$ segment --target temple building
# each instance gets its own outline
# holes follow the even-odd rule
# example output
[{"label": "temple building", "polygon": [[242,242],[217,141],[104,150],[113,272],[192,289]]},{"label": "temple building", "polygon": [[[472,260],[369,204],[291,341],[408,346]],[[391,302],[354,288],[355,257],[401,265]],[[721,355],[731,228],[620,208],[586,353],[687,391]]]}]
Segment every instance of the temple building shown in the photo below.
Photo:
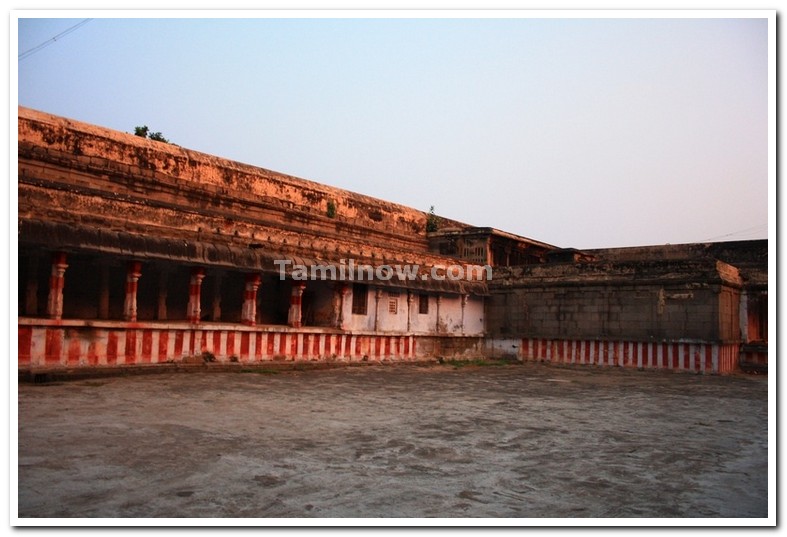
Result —
[{"label": "temple building", "polygon": [[405,361],[481,357],[723,373],[747,367],[763,369],[767,364],[767,240],[582,251],[558,247],[488,227],[476,227],[389,202],[160,142],[20,107],[18,111],[18,355],[20,373],[55,368],[138,366],[196,361],[255,363],[269,361]]}]

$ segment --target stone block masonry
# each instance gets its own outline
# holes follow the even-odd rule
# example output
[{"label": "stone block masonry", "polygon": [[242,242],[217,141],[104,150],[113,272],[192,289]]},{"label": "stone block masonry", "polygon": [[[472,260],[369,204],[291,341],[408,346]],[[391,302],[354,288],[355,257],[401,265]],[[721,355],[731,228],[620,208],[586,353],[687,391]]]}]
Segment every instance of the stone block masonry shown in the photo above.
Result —
[{"label": "stone block masonry", "polygon": [[677,263],[670,261],[632,261],[594,265],[552,265],[498,269],[490,285],[487,316],[489,336],[500,337],[515,335],[522,337],[587,340],[601,338],[625,341],[694,340],[713,342],[740,342],[738,300],[742,283],[734,268],[712,259],[697,259]]}]

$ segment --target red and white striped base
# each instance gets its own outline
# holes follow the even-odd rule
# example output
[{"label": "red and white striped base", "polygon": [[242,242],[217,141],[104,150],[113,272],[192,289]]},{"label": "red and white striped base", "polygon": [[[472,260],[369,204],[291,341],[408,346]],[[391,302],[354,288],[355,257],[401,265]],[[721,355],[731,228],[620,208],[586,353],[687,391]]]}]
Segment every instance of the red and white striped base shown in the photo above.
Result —
[{"label": "red and white striped base", "polygon": [[323,331],[254,329],[250,327],[170,327],[166,328],[146,327],[112,327],[103,322],[101,327],[86,327],[18,325],[18,367],[58,367],[150,364],[181,361],[186,357],[209,352],[220,362],[234,361],[251,362],[274,360],[321,360],[336,359],[346,361],[377,360],[381,359],[414,360],[416,355],[415,337],[402,335],[367,335],[328,333]]},{"label": "red and white striped base", "polygon": [[637,342],[586,340],[523,339],[519,351],[519,358],[526,361],[543,361],[555,363],[679,370],[707,373],[730,373],[738,368],[739,344],[686,343],[682,342]]},{"label": "red and white striped base", "polygon": [[[245,363],[276,360],[307,361],[337,360],[342,361],[385,360],[408,361],[432,358],[439,355],[465,357],[467,353],[484,355],[484,339],[477,337],[466,338],[445,336],[346,333],[331,329],[214,324],[197,326],[172,323],[138,323],[43,320],[20,318],[18,328],[18,368],[79,367],[152,364],[183,361],[187,357],[211,353],[218,362],[238,361]],[[696,342],[648,342],[581,340],[558,340],[528,338],[520,340],[506,340],[500,349],[518,347],[516,353],[520,360],[571,364],[678,370],[706,373],[729,373],[739,368],[740,348],[738,344],[720,344]],[[487,346],[493,357],[495,340],[486,340]],[[767,364],[767,353],[752,358]]]}]

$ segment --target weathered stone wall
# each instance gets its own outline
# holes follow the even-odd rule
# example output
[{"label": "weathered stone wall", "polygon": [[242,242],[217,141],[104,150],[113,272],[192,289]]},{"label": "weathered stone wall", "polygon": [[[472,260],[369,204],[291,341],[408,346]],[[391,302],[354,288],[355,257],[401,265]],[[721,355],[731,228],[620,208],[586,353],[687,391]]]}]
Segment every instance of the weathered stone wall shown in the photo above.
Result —
[{"label": "weathered stone wall", "polygon": [[566,339],[662,340],[739,341],[738,318],[738,299],[741,282],[734,268],[717,261],[708,259],[689,261],[568,264],[496,269],[487,300],[487,332],[495,337]]},{"label": "weathered stone wall", "polygon": [[472,360],[487,356],[485,345],[485,339],[481,337],[473,336],[458,337],[454,336],[423,336],[417,338],[417,355],[422,359],[428,359],[432,358],[439,359]]},{"label": "weathered stone wall", "polygon": [[[272,251],[335,262],[344,257],[373,264],[392,263],[444,264],[447,258],[429,254],[426,232],[426,213],[408,207],[179,147],[19,107],[18,135],[19,189],[19,217],[22,222],[66,223],[78,234],[81,228],[136,233],[145,236],[236,246],[239,251]],[[218,260],[232,266],[230,253]],[[329,202],[335,209],[335,215],[329,216]],[[450,221],[451,226],[462,227],[466,224]]]},{"label": "weathered stone wall", "polygon": [[698,243],[601,249],[585,251],[601,262],[636,262],[644,260],[655,261],[677,261],[695,259],[713,259],[721,261],[736,268],[742,280],[744,287],[751,288],[766,288],[768,280],[768,240],[756,240],[736,241],[713,243]]},{"label": "weathered stone wall", "polygon": [[[337,221],[331,227],[341,227],[340,223],[350,223],[383,232],[395,232],[403,236],[414,235],[417,243],[425,244],[425,213],[416,210],[286,175],[185,149],[176,145],[153,141],[45,114],[20,107],[19,136],[20,156],[33,155],[59,161],[72,170],[82,170],[93,176],[102,171],[107,182],[123,189],[159,193],[164,198],[195,189],[203,192],[223,209],[225,196],[260,202],[267,209],[287,214],[296,229],[305,217],[327,215],[329,200],[335,203]],[[223,227],[234,233],[234,226],[228,221]],[[88,186],[95,186],[91,179]]]},{"label": "weathered stone wall", "polygon": [[747,240],[712,243],[691,243],[596,249],[583,251],[602,261],[616,262],[648,260],[682,260],[694,258],[711,257],[738,267],[746,266],[767,268],[768,250],[768,240]]}]

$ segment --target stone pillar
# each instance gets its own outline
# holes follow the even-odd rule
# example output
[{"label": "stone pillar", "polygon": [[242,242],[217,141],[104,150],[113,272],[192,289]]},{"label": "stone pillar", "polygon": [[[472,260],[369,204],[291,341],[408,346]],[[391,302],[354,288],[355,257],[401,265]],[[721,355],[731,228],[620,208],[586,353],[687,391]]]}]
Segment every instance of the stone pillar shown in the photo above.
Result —
[{"label": "stone pillar", "polygon": [[345,329],[344,324],[344,306],[349,287],[347,283],[337,283],[334,287],[334,306],[336,310],[335,319],[335,327],[341,329]]},{"label": "stone pillar", "polygon": [[125,289],[124,312],[124,320],[131,322],[136,322],[137,318],[137,297],[138,281],[141,276],[141,262],[135,261],[130,261],[127,266],[126,285]]},{"label": "stone pillar", "polygon": [[414,300],[415,296],[409,289],[407,292],[407,332],[409,333],[411,329],[411,314],[412,304]]},{"label": "stone pillar", "polygon": [[375,291],[375,310],[374,331],[376,332],[379,328],[379,303],[382,296],[382,289],[378,288]]},{"label": "stone pillar", "polygon": [[300,328],[302,325],[301,313],[302,315],[302,296],[306,286],[305,283],[297,283],[293,282],[288,315],[288,325],[295,328]]},{"label": "stone pillar", "polygon": [[436,297],[436,319],[435,332],[438,333],[440,332],[440,311],[441,299],[441,295],[438,294]]},{"label": "stone pillar", "polygon": [[748,305],[748,293],[745,289],[741,291],[739,306],[739,322],[740,336],[742,343],[747,343],[750,341],[750,337],[748,313],[749,306]]},{"label": "stone pillar", "polygon": [[464,335],[465,333],[465,308],[468,300],[469,294],[462,294],[461,297],[461,334]]},{"label": "stone pillar", "polygon": [[244,297],[241,316],[242,323],[249,326],[254,326],[256,323],[256,315],[257,293],[259,286],[261,282],[261,278],[259,274],[246,274]]},{"label": "stone pillar", "polygon": [[55,252],[52,257],[52,263],[47,306],[47,314],[49,318],[58,320],[62,318],[63,306],[64,272],[69,267],[66,263],[66,254],[63,252]]},{"label": "stone pillar", "polygon": [[159,274],[159,284],[157,302],[157,320],[163,321],[167,320],[168,312],[167,314],[168,277],[169,273],[167,267],[161,267]]},{"label": "stone pillar", "polygon": [[221,321],[221,285],[223,273],[217,271],[215,275],[214,282],[214,288],[212,306],[212,321],[217,322]]},{"label": "stone pillar", "polygon": [[200,322],[201,316],[201,285],[205,275],[204,267],[194,267],[191,272],[189,292],[189,300],[187,310],[187,317],[189,322],[196,324]]},{"label": "stone pillar", "polygon": [[29,257],[27,267],[27,274],[28,276],[25,291],[25,308],[24,313],[28,316],[36,316],[38,313],[38,265],[39,259],[37,255],[34,254]]}]

